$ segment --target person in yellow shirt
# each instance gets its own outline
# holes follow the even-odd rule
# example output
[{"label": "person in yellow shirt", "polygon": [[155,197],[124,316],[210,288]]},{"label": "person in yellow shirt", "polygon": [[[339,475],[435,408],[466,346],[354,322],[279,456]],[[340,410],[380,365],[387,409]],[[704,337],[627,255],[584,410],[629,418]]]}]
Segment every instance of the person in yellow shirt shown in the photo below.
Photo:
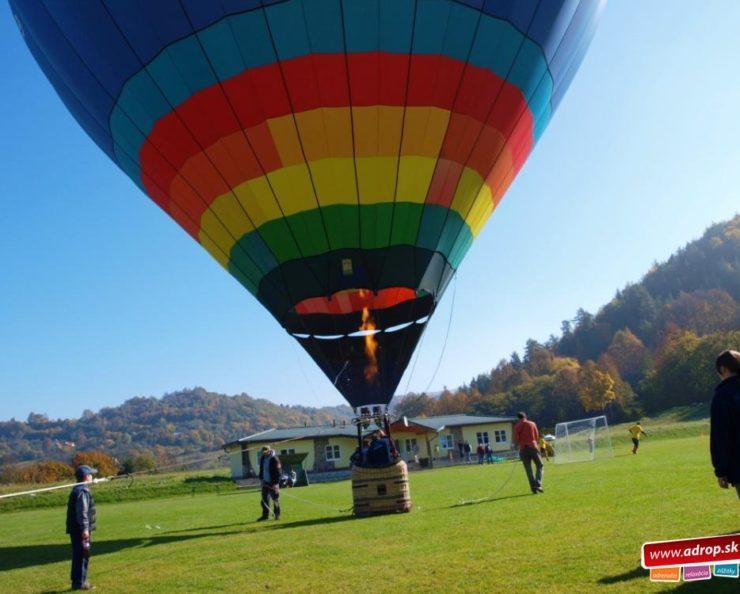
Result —
[{"label": "person in yellow shirt", "polygon": [[637,454],[638,449],[641,436],[647,436],[647,434],[643,429],[639,421],[632,426],[628,430],[632,437],[633,446],[632,451],[633,454]]},{"label": "person in yellow shirt", "polygon": [[541,455],[543,455],[547,461],[549,459],[548,454],[547,447],[547,443],[543,436],[541,434],[538,440],[538,447],[540,451]]}]

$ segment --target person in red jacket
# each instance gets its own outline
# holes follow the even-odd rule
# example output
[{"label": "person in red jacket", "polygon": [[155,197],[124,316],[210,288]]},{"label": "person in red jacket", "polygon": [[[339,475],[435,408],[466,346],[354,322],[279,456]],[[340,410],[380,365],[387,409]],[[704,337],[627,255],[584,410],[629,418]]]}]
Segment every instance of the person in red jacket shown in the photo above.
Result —
[{"label": "person in red jacket", "polygon": [[[514,441],[518,444],[520,449],[519,456],[524,466],[529,482],[532,494],[543,493],[542,481],[543,475],[543,465],[538,448],[538,443],[539,433],[536,424],[532,421],[527,419],[527,415],[523,412],[519,412],[517,416],[519,420],[514,427]],[[532,467],[533,461],[536,468],[536,472],[533,476]]]}]

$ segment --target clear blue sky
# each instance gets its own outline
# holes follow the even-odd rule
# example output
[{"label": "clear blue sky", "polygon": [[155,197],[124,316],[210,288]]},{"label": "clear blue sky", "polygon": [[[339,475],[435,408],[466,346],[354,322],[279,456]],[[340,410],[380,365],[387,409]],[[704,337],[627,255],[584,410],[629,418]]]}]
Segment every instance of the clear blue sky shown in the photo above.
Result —
[{"label": "clear blue sky", "polygon": [[[0,3],[0,52],[2,133],[0,137],[0,203],[3,227],[0,242],[0,419],[23,418],[31,411],[66,417],[116,404],[132,396],[155,395],[197,385],[223,393],[246,393],[278,402],[323,405],[343,402],[338,393],[263,308],[132,184],[82,132],[53,92],[21,40],[6,3]],[[581,306],[593,311],[613,296],[615,289],[640,278],[647,269],[702,232],[707,225],[728,218],[740,210],[739,87],[736,61],[740,51],[740,2],[712,2],[621,0],[610,2],[586,60],[539,145],[469,253],[459,272],[450,342],[431,390],[456,386],[492,366],[531,337],[544,340]],[[450,288],[427,332],[409,389],[425,390],[438,361],[453,297]]]}]

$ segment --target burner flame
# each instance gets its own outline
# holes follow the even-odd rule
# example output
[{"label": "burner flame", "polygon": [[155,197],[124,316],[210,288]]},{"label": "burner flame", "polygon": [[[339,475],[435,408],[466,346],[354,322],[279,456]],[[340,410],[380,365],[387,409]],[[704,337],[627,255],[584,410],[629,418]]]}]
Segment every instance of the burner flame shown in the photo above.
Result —
[{"label": "burner flame", "polygon": [[[377,355],[378,343],[373,334],[368,334],[364,336],[365,346],[364,348],[367,359],[367,363],[364,370],[365,379],[369,383],[373,382],[376,378],[378,373],[378,366]],[[368,307],[363,307],[362,312],[362,323],[359,330],[367,331],[376,329],[376,325]],[[359,293],[364,297],[365,290]]]}]

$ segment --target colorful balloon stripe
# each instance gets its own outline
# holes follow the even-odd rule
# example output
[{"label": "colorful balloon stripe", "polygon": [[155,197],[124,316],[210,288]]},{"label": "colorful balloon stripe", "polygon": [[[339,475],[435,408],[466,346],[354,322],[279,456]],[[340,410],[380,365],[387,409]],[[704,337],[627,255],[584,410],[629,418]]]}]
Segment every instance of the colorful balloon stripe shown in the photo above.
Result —
[{"label": "colorful balloon stripe", "polygon": [[[401,202],[358,206],[354,205],[335,205],[324,208],[304,211],[288,217],[275,219],[261,227],[259,232],[244,232],[229,251],[225,252],[227,240],[211,243],[213,237],[221,237],[211,228],[201,238],[201,243],[225,268],[233,264],[248,278],[247,288],[254,292],[265,275],[280,264],[333,251],[349,249],[376,249],[400,245],[417,246],[426,250],[439,252],[454,268],[457,264],[474,237],[459,215],[453,211],[436,205]],[[295,237],[295,242],[285,239]]]},{"label": "colorful balloon stripe", "polygon": [[[295,112],[325,105],[348,105],[347,97],[334,104],[324,98],[347,92],[347,70],[353,89],[352,105],[398,105],[404,103],[406,75],[419,80],[418,88],[437,92],[422,66],[416,66],[417,59],[427,57],[432,64],[443,56],[461,69],[467,61],[473,70],[486,70],[498,80],[506,79],[521,92],[533,112],[539,112],[549,103],[553,84],[541,49],[507,22],[449,0],[420,1],[411,39],[411,23],[400,17],[404,5],[413,12],[413,3],[398,1],[396,6],[372,14],[380,4],[373,2],[345,2],[343,14],[337,2],[318,2],[306,11],[302,2],[292,1],[260,11],[231,16],[208,28],[175,42],[126,83],[111,114],[110,121],[114,147],[122,147],[135,156],[157,122],[195,94],[250,70],[297,60],[294,67],[284,66],[285,82],[292,91],[291,81],[307,81],[297,87],[314,96],[312,104],[301,105],[301,92],[293,97]],[[393,52],[402,59],[395,68],[371,60],[365,68],[360,57],[357,71],[351,66],[355,53],[377,55]],[[444,86],[446,95],[439,96],[436,103],[426,99],[422,104],[451,108],[455,80]],[[334,55],[334,60],[307,68],[301,57],[312,59]],[[140,179],[138,163],[130,163],[126,170],[133,179]],[[403,64],[410,54],[414,62],[411,68]],[[278,97],[285,94],[281,86],[275,90]],[[536,138],[545,126],[544,122],[535,132]],[[344,65],[345,50],[349,66]]]}]

